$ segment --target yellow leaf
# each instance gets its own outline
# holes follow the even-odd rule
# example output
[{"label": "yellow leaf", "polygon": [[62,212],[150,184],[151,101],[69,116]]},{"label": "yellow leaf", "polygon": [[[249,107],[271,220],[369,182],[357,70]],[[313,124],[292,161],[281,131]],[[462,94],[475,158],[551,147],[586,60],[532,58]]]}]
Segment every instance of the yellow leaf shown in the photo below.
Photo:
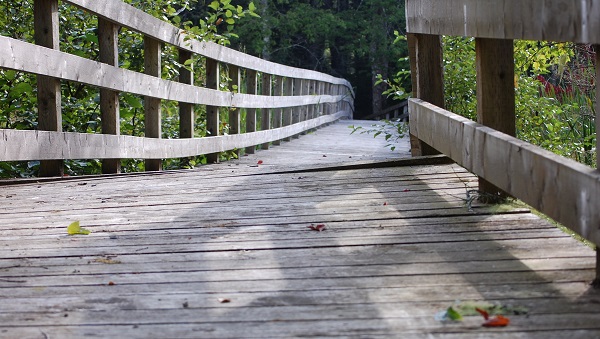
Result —
[{"label": "yellow leaf", "polygon": [[91,233],[92,232],[88,230],[80,227],[80,222],[78,221],[76,221],[72,223],[67,227],[67,231],[69,235],[73,235],[78,234],[87,235]]}]

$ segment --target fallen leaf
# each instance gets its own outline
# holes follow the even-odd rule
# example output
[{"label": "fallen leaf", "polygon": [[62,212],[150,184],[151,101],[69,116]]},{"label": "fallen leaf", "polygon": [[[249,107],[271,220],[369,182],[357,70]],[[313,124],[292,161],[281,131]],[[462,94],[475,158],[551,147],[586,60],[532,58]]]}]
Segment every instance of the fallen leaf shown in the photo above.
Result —
[{"label": "fallen leaf", "polygon": [[384,202],[383,205],[386,206],[387,206],[387,202]]},{"label": "fallen leaf", "polygon": [[263,162],[262,160],[258,160],[257,164],[259,165],[264,163]]},{"label": "fallen leaf", "polygon": [[510,322],[508,318],[501,315],[499,315],[485,321],[482,325],[482,326],[487,327],[503,327],[507,326]]},{"label": "fallen leaf", "polygon": [[220,298],[217,300],[221,303],[230,303],[231,301],[230,299],[226,298]]},{"label": "fallen leaf", "polygon": [[479,308],[475,308],[475,310],[483,316],[485,320],[488,320],[489,319],[489,315],[487,311],[484,310]]},{"label": "fallen leaf", "polygon": [[112,281],[109,281],[108,284],[110,286],[112,286],[116,284]]},{"label": "fallen leaf", "polygon": [[446,311],[446,315],[450,320],[457,321],[461,321],[462,319],[462,317],[460,313],[455,310],[451,307],[449,307]]},{"label": "fallen leaf", "polygon": [[87,235],[91,233],[92,232],[88,230],[80,227],[80,222],[78,221],[76,221],[72,223],[67,227],[67,231],[69,235],[73,235],[78,234]]},{"label": "fallen leaf", "polygon": [[318,231],[320,232],[326,229],[326,228],[325,224],[316,224],[318,225],[311,224],[311,225],[307,227],[314,231]]},{"label": "fallen leaf", "polygon": [[323,157],[328,157],[325,155],[323,155]]},{"label": "fallen leaf", "polygon": [[403,192],[408,192],[411,190],[409,189],[404,189]]}]

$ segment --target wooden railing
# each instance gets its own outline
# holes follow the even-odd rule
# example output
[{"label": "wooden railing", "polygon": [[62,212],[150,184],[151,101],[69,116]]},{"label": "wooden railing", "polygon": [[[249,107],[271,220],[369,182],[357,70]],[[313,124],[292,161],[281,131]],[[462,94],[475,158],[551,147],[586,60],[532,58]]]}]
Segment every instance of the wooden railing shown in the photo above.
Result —
[{"label": "wooden railing", "polygon": [[[246,148],[246,152],[253,152],[257,144],[267,148],[270,142],[278,142],[343,117],[352,117],[353,91],[347,81],[316,72],[289,67],[262,60],[213,43],[187,39],[182,31],[168,23],[157,19],[118,0],[63,0],[97,17],[100,61],[94,61],[59,51],[59,11],[58,0],[35,0],[34,11],[35,44],[0,36],[0,67],[38,75],[38,130],[0,130],[0,161],[18,161],[41,160],[41,175],[54,176],[63,173],[63,159],[103,159],[103,173],[115,173],[120,171],[120,158],[146,159],[146,170],[161,170],[161,159],[187,157],[206,154],[211,162],[218,161],[218,152]],[[100,105],[103,134],[64,133],[62,127],[60,80],[76,82],[100,88]],[[197,53],[206,58],[206,87],[194,86],[194,74],[184,67],[180,69],[178,82],[161,79],[161,57],[166,50],[161,47],[166,44],[175,46],[178,53],[175,59],[183,63]],[[145,137],[120,136],[119,95],[121,91],[144,96],[145,124]],[[142,34],[144,38],[144,74],[119,67],[119,26]],[[161,139],[161,100],[179,101],[180,127],[180,139]],[[210,137],[194,138],[194,105],[207,105],[206,127]],[[219,107],[229,107],[229,135],[219,135]],[[219,80],[226,64],[231,81],[229,91],[219,90]],[[246,109],[245,133],[241,133],[240,109]],[[243,87],[247,88],[246,93],[238,92]],[[263,82],[257,85],[258,74]],[[261,126],[257,132],[257,120]]]},{"label": "wooden railing", "polygon": [[[600,175],[598,171],[515,138],[515,105],[513,39],[565,41],[600,45],[600,3],[592,0],[572,1],[550,0],[540,1],[506,0],[489,1],[473,0],[406,0],[407,26],[411,63],[414,99],[409,102],[410,129],[413,154],[426,154],[438,151],[447,155],[462,166],[480,176],[480,189],[493,194],[505,192],[521,200],[568,227],[596,245],[600,245]],[[477,109],[478,123],[444,110],[443,77],[441,35],[450,35],[476,37]],[[598,260],[596,283],[600,282],[600,260]],[[600,97],[600,88],[596,86],[596,98]],[[597,130],[600,130],[600,119],[596,119]],[[596,77],[600,80],[600,72],[597,66]]]},{"label": "wooden railing", "polygon": [[374,113],[363,118],[366,120],[408,120],[408,101],[405,100],[399,103],[389,107],[385,109],[378,113]]}]

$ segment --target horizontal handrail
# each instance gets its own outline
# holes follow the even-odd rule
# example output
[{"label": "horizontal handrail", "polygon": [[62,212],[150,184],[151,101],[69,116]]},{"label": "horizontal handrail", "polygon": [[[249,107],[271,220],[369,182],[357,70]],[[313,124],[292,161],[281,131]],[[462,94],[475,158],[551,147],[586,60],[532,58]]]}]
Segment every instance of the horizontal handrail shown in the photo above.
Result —
[{"label": "horizontal handrail", "polygon": [[565,41],[590,44],[600,44],[600,6],[596,0],[558,1],[490,0],[406,0],[406,9],[407,33],[439,35],[462,36],[485,38],[537,40],[542,41]]},{"label": "horizontal handrail", "polygon": [[341,95],[328,95],[276,96],[253,95],[223,91],[190,85],[174,81],[160,79],[156,77],[91,60],[70,54],[6,37],[0,36],[0,49],[7,52],[0,55],[0,67],[10,69],[77,82],[111,90],[147,96],[160,99],[189,103],[226,107],[253,108],[275,108],[300,106],[323,103],[331,103],[347,100],[347,96]]},{"label": "horizontal handrail", "polygon": [[491,182],[495,185],[568,227],[595,244],[600,244],[600,208],[600,172],[589,167],[500,132],[418,99],[410,99],[410,133],[446,155],[463,167]]},{"label": "horizontal handrail", "polygon": [[241,67],[284,77],[308,79],[327,82],[346,86],[349,90],[353,89],[347,80],[338,78],[319,72],[291,67],[264,60],[209,41],[188,40],[183,30],[176,27],[167,22],[158,19],[119,0],[66,0],[64,1],[77,6],[92,14],[97,15],[117,24],[176,47],[225,63]]},{"label": "horizontal handrail", "polygon": [[[119,172],[118,158],[158,159],[187,157],[204,154],[209,154],[209,161],[218,161],[218,152],[245,148],[251,154],[257,144],[267,149],[270,142],[276,143],[341,118],[352,116],[354,94],[349,81],[318,72],[281,65],[254,57],[217,44],[188,38],[183,30],[158,19],[119,0],[64,0],[97,17],[100,62],[71,54],[59,50],[58,0],[35,0],[34,20],[36,45],[0,35],[0,68],[20,71],[36,75],[38,79],[38,91],[39,131],[0,130],[0,161],[24,161],[37,160],[48,161],[42,175],[59,175],[62,170],[61,164],[51,160],[80,159],[105,159],[113,165],[102,167],[106,173]],[[102,119],[102,134],[70,133],[62,132],[60,81],[71,81],[99,88]],[[192,72],[182,67],[178,81],[161,79],[161,55],[167,53],[161,46],[165,44],[175,45],[180,64],[198,54],[206,59],[206,87],[195,86]],[[119,93],[129,93],[145,97],[145,137],[120,136]],[[144,73],[118,67],[118,27],[124,27],[144,35]],[[181,140],[161,140],[161,99],[179,102]],[[205,124],[209,137],[194,138],[194,121],[192,105],[206,105],[207,115]],[[220,135],[220,107],[229,108],[230,135]],[[228,90],[220,90],[221,64],[226,65],[231,79]],[[247,109],[246,133],[241,134],[240,109]],[[147,161],[147,170],[161,169],[160,161]],[[247,85],[242,87],[242,74]],[[245,86],[247,93],[240,93]]]}]

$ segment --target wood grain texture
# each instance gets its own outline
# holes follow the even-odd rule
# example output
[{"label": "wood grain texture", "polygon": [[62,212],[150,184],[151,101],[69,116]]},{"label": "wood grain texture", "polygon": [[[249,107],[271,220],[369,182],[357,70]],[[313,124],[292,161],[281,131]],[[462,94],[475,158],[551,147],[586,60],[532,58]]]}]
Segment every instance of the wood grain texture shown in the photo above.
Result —
[{"label": "wood grain texture", "polygon": [[[144,98],[144,125],[146,138],[162,138],[162,116],[161,99],[146,95]],[[144,71],[146,75],[160,79],[162,75],[162,43],[159,41],[145,35],[144,40]],[[159,158],[151,158],[145,157],[145,171],[162,171],[162,160]]]},{"label": "wood grain texture", "polygon": [[593,44],[600,44],[600,22],[596,19],[600,14],[600,4],[594,0],[567,1],[562,0],[529,1],[515,0],[449,0],[445,1],[427,0],[406,0],[407,32],[412,33],[440,35],[466,36],[479,38],[540,40],[551,41],[564,41]]},{"label": "wood grain texture", "polygon": [[[217,137],[221,134],[220,129],[221,125],[220,120],[220,107],[209,105],[206,108],[206,131],[208,136],[213,137]],[[220,84],[221,68],[219,62],[215,60],[207,58],[206,61],[206,87],[215,90],[219,90]],[[218,163],[220,159],[219,153],[211,153],[207,155],[207,163]]]},{"label": "wood grain texture", "polygon": [[428,143],[454,160],[459,164],[515,197],[525,202],[596,244],[600,244],[600,211],[594,207],[600,205],[600,175],[593,169],[482,125],[417,99],[410,99],[411,133]]},{"label": "wood grain texture", "polygon": [[[296,140],[228,163],[204,166],[195,170],[110,176],[4,186],[0,214],[3,231],[0,237],[0,289],[3,293],[0,331],[6,337],[169,337],[254,338],[327,337],[420,338],[430,336],[470,338],[529,338],[537,336],[592,337],[599,333],[597,297],[587,284],[594,274],[595,253],[523,208],[509,208],[504,212],[476,205],[471,212],[464,204],[466,189],[475,187],[477,178],[455,164],[420,165],[418,159],[397,159],[408,155],[408,142],[404,139],[404,155],[384,149],[385,140],[349,133],[352,122],[367,127],[372,121],[342,121]],[[448,324],[435,320],[434,315],[454,304],[456,300],[516,305],[528,309],[528,315],[510,315],[511,326],[492,330],[481,327],[481,317],[465,317],[463,322]],[[66,236],[65,227],[72,220],[78,220],[93,232],[86,236]],[[323,232],[311,231],[310,224],[326,224]],[[363,161],[369,157],[394,161]]]}]

